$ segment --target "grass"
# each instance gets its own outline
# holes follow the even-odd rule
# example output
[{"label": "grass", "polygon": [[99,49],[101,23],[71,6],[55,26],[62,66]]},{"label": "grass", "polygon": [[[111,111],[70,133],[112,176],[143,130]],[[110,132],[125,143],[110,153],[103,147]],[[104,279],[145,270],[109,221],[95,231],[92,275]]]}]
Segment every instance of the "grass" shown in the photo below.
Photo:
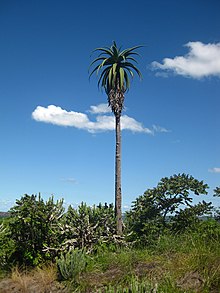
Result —
[{"label": "grass", "polygon": [[[142,292],[140,288],[146,287],[143,292],[153,292],[152,289],[156,292],[188,292],[219,293],[220,283],[220,244],[218,240],[210,239],[205,240],[197,235],[184,234],[177,236],[163,236],[155,246],[150,248],[136,249],[123,249],[113,252],[103,252],[92,258],[89,263],[86,272],[82,275],[78,285],[78,292],[85,292],[87,287],[88,292],[95,292],[95,288],[101,292],[112,292],[113,288],[119,292]],[[135,291],[135,285],[138,289]]]},{"label": "grass", "polygon": [[[61,283],[61,288],[57,284],[57,268],[53,265],[35,269],[29,272],[22,271],[15,267],[8,279],[8,284],[14,284],[18,292],[27,293],[32,292],[29,288],[35,288],[36,292],[71,292],[123,293],[140,293],[144,292],[163,293],[219,293],[220,283],[220,244],[219,239],[215,239],[208,237],[205,238],[196,234],[186,234],[175,236],[167,235],[160,238],[157,244],[153,246],[140,249],[130,248],[116,249],[115,251],[101,250],[95,255],[87,256],[87,264],[84,271],[79,276],[76,282],[67,281]],[[16,292],[16,291],[1,291],[1,284],[5,279],[0,284],[0,292]]]},{"label": "grass", "polygon": [[58,292],[66,292],[66,290],[62,291],[62,287],[57,281],[57,271],[56,267],[52,264],[50,265],[44,266],[40,268],[36,268],[32,270],[28,271],[18,268],[17,266],[12,269],[10,276],[8,278],[4,278],[0,283],[0,292],[3,293],[18,293],[16,292],[25,293],[32,293],[37,292],[41,293]]},{"label": "grass", "polygon": [[29,274],[25,272],[21,272],[18,268],[19,267],[16,267],[12,269],[11,279],[18,291],[21,291],[23,293],[28,293],[29,286],[31,279],[32,281],[32,276]]}]

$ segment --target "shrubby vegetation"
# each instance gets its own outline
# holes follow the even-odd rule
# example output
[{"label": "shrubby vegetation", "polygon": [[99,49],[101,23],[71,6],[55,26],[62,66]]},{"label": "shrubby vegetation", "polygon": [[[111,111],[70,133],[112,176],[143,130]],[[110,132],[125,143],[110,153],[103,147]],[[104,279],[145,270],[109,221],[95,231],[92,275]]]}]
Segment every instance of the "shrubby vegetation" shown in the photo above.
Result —
[{"label": "shrubby vegetation", "polygon": [[162,235],[167,232],[174,233],[181,233],[185,231],[189,228],[195,227],[200,221],[199,217],[206,215],[213,209],[210,202],[208,203],[203,201],[193,205],[192,193],[197,196],[207,194],[208,185],[195,179],[191,176],[183,174],[175,175],[169,178],[162,178],[156,187],[152,189],[148,189],[143,195],[138,197],[133,203],[132,209],[126,215],[126,222],[128,237],[129,240],[147,244],[158,239]]},{"label": "shrubby vegetation", "polygon": [[86,249],[89,253],[99,246],[103,245],[107,246],[112,243],[117,242],[116,231],[116,224],[113,205],[100,205],[91,207],[83,203],[75,210],[70,205],[66,213],[64,213],[63,200],[54,202],[53,196],[44,202],[41,195],[24,195],[21,199],[16,201],[16,205],[10,210],[10,218],[1,224],[0,239],[5,248],[1,258],[5,258],[4,263],[31,266],[35,266],[46,261],[51,261],[62,253],[70,251],[74,249]]},{"label": "shrubby vegetation", "polygon": [[[220,221],[220,207],[216,207],[218,208],[215,208],[215,215],[214,215],[216,220],[219,221]],[[215,197],[219,197],[220,199],[220,187],[216,187],[214,190],[214,195],[213,196]]]},{"label": "shrubby vegetation", "polygon": [[67,212],[64,217],[64,224],[63,229],[65,236],[64,249],[65,251],[70,250],[73,248],[85,249],[89,252],[91,252],[99,246],[104,245],[108,246],[112,243],[116,242],[116,223],[114,211],[114,208],[112,204],[108,205],[105,202],[105,205],[100,204],[96,206],[91,207],[86,205],[85,203],[81,203],[78,209],[74,209],[70,206]]},{"label": "shrubby vegetation", "polygon": [[47,253],[45,247],[58,247],[63,237],[61,233],[60,224],[64,211],[62,200],[54,202],[53,196],[45,203],[41,196],[31,195],[24,195],[21,199],[16,201],[16,205],[10,210],[11,217],[8,223],[8,228],[10,232],[10,238],[13,242],[14,245],[13,252],[10,257],[11,263],[17,263],[20,265],[37,265],[43,261],[52,259],[54,253]]},{"label": "shrubby vegetation", "polygon": [[84,271],[86,267],[87,262],[86,259],[86,254],[84,250],[75,249],[61,255],[57,260],[58,271],[59,273],[59,278],[62,280],[68,280],[74,282],[76,282],[78,277],[79,277],[80,273]]},{"label": "shrubby vegetation", "polygon": [[[2,273],[6,273],[15,268],[42,268],[46,265],[52,266],[53,275],[58,280],[64,283],[70,292],[121,292],[216,292],[220,286],[220,235],[219,210],[213,208],[211,203],[202,200],[194,204],[192,196],[200,197],[207,194],[208,185],[186,174],[179,174],[170,177],[162,178],[156,187],[148,190],[134,201],[131,210],[125,214],[123,236],[117,235],[115,212],[112,204],[107,204],[89,207],[84,202],[76,209],[70,206],[66,212],[63,206],[63,200],[54,201],[53,196],[46,201],[39,195],[23,195],[10,210],[10,217],[3,219],[0,225],[0,268]],[[214,190],[214,196],[220,196],[220,186]],[[193,280],[197,280],[197,285],[193,284]]]}]

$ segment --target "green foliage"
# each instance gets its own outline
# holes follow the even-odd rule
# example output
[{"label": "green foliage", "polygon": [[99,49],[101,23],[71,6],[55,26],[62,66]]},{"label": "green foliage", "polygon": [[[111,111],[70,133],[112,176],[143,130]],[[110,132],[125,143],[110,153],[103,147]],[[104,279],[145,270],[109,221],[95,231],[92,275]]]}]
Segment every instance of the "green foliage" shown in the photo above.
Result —
[{"label": "green foliage", "polygon": [[84,251],[76,249],[66,253],[65,255],[63,254],[58,258],[56,260],[57,265],[59,273],[61,280],[67,280],[71,281],[76,282],[78,277],[79,277],[80,273],[84,271],[86,267],[86,256]]},{"label": "green foliage", "polygon": [[100,71],[101,72],[98,84],[99,85],[104,88],[107,94],[108,95],[112,89],[115,90],[120,90],[124,93],[130,86],[129,75],[133,78],[133,69],[141,78],[141,74],[137,67],[132,63],[137,61],[132,57],[139,54],[135,50],[142,46],[137,46],[123,50],[119,49],[114,41],[112,46],[108,48],[98,48],[94,50],[100,53],[99,57],[94,60],[91,64],[90,67],[96,63],[99,62],[91,72],[90,77],[95,71],[98,75]]},{"label": "green foliage", "polygon": [[116,224],[113,205],[101,205],[90,207],[83,203],[79,207],[78,209],[74,209],[70,206],[67,212],[64,215],[63,200],[54,202],[53,198],[49,198],[45,203],[40,195],[24,195],[21,199],[16,201],[16,205],[10,210],[11,216],[7,226],[0,232],[0,244],[3,249],[0,255],[3,263],[17,263],[20,265],[30,265],[34,266],[46,260],[51,260],[62,252],[71,250],[77,248],[86,248],[88,252],[95,251],[99,249],[107,249],[121,240],[116,237]]},{"label": "green foliage", "polygon": [[[219,205],[216,209],[215,207],[215,215],[214,216],[216,220],[220,222],[220,207]],[[220,197],[220,187],[216,187],[214,190],[214,192],[213,196],[216,197]]]},{"label": "green foliage", "polygon": [[175,215],[170,222],[171,228],[173,232],[180,233],[188,229],[195,230],[199,225],[201,221],[199,217],[206,215],[213,209],[213,208],[210,201],[210,203],[205,203],[207,202],[203,201],[193,206],[188,207],[184,209],[180,209],[178,212],[177,210]]},{"label": "green foliage", "polygon": [[216,187],[214,190],[214,195],[212,196],[219,197],[220,197],[220,187]]},{"label": "green foliage", "polygon": [[39,196],[33,195],[24,195],[21,199],[16,201],[16,205],[10,210],[11,215],[11,219],[9,223],[9,229],[12,241],[13,239],[15,246],[14,252],[11,257],[11,261],[19,262],[19,264],[32,265],[36,265],[40,262],[46,259],[50,259],[54,256],[51,252],[47,253],[47,247],[59,245],[61,234],[59,226],[59,221],[61,218],[64,211],[62,200],[54,202],[53,197],[48,199],[45,203],[39,194]]},{"label": "green foliage", "polygon": [[67,280],[61,285],[69,287],[71,292],[134,292],[155,292],[159,293],[188,292],[199,292],[203,293],[219,291],[220,281],[220,224],[213,219],[200,221],[193,230],[189,228],[185,231],[181,233],[172,233],[166,230],[164,232],[153,245],[140,248],[123,248],[111,250],[99,250],[92,254],[86,254],[87,250],[82,250],[76,249],[66,253],[63,252],[60,256],[56,258],[58,270],[60,275],[60,280]]},{"label": "green foliage", "polygon": [[148,243],[158,239],[159,237],[165,230],[182,231],[198,221],[198,217],[208,212],[212,208],[210,203],[203,202],[193,206],[192,201],[191,192],[195,195],[203,194],[207,194],[206,189],[209,187],[201,181],[199,181],[191,176],[183,174],[180,174],[169,177],[171,178],[163,177],[156,187],[148,190],[134,201],[131,211],[126,213],[126,223],[128,235],[128,240],[137,241],[144,243]]},{"label": "green foliage", "polygon": [[81,203],[78,209],[73,209],[70,205],[67,212],[65,215],[65,224],[63,227],[63,233],[65,240],[62,244],[62,250],[66,250],[65,251],[77,248],[81,249],[86,248],[89,252],[96,250],[100,246],[108,246],[113,244],[117,242],[116,229],[116,224],[115,217],[114,208],[112,204],[108,205],[100,205],[91,207],[86,205],[85,203]]},{"label": "green foliage", "polygon": [[10,220],[6,219],[8,220],[4,220],[0,225],[0,268],[3,269],[9,269],[10,259],[14,251],[15,247],[14,241],[11,239],[11,235],[8,222]]},{"label": "green foliage", "polygon": [[211,243],[215,243],[219,242],[220,244],[220,223],[214,219],[212,218],[208,219],[203,221],[201,221],[194,227],[193,231],[189,231],[190,234],[195,235],[201,239],[206,243],[210,242]]},{"label": "green foliage", "polygon": [[63,245],[63,250],[73,249],[77,248],[81,249],[85,248],[89,251],[93,251],[97,246],[105,244],[105,245],[109,245],[117,241],[116,232],[116,224],[113,205],[100,205],[91,207],[86,205],[85,203],[81,203],[78,209],[74,209],[70,206],[65,216],[65,224],[63,228],[63,232],[65,236],[65,240],[62,245]]},{"label": "green foliage", "polygon": [[[116,235],[116,220],[113,205],[100,205],[91,207],[83,203],[76,209],[69,207],[65,214],[62,201],[54,202],[53,197],[44,202],[41,196],[27,195],[21,198],[11,210],[11,217],[4,219],[0,226],[0,275],[12,264],[27,265],[37,265],[48,260],[55,260],[59,274],[60,280],[65,280],[64,284],[69,285],[74,292],[126,292],[175,292],[195,292],[188,278],[200,282],[199,292],[214,292],[220,285],[220,223],[214,218],[205,217],[212,208],[211,204],[203,201],[193,205],[192,195],[206,194],[207,185],[189,175],[181,174],[167,178],[163,178],[155,188],[148,190],[135,201],[131,211],[127,213],[126,218],[127,239],[134,242],[124,244],[124,238]],[[136,243],[140,245],[136,247],[131,244]],[[218,189],[214,189],[215,193],[218,194]]]}]

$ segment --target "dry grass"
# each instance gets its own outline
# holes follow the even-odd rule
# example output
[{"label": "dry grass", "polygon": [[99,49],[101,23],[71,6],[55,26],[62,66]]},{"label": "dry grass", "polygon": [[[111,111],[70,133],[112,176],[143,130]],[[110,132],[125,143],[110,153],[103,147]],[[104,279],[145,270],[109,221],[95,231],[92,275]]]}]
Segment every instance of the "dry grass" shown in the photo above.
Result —
[{"label": "dry grass", "polygon": [[54,282],[56,281],[57,276],[57,272],[54,266],[51,265],[46,267],[41,268],[37,268],[35,271],[34,276],[36,279],[38,283],[40,283],[43,288],[44,288],[45,292],[49,291],[49,290]]},{"label": "dry grass", "polygon": [[20,292],[24,293],[28,293],[28,288],[30,283],[32,279],[32,277],[28,274],[25,272],[23,272],[19,271],[18,267],[14,267],[12,271],[11,278],[12,282],[15,284],[15,288]]},{"label": "dry grass", "polygon": [[41,268],[37,268],[31,271],[27,271],[18,269],[18,267],[13,268],[10,278],[5,279],[0,282],[0,293],[56,293],[63,293],[67,290],[56,281],[57,277],[57,273],[56,268],[53,264],[48,266],[45,266]]}]

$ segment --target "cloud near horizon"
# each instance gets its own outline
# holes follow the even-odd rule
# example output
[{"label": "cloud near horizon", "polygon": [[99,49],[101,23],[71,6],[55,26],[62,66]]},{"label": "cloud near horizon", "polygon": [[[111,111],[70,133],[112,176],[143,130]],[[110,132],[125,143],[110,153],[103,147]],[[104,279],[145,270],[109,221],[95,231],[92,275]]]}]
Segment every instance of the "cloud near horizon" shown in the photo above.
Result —
[{"label": "cloud near horizon", "polygon": [[[156,61],[152,62],[152,70],[163,70],[167,72],[171,71],[176,74],[197,79],[200,79],[204,77],[215,76],[220,77],[220,43],[211,43],[205,44],[201,42],[197,41],[198,42],[188,42],[185,46],[189,48],[189,53],[184,56],[177,56],[172,59],[170,58],[164,58],[162,64]],[[156,76],[164,76],[157,72]]]},{"label": "cloud near horizon", "polygon": [[[96,114],[95,121],[90,120],[87,114],[73,111],[67,111],[59,107],[54,105],[50,105],[47,107],[37,106],[32,114],[32,118],[36,121],[41,122],[48,123],[60,126],[73,127],[85,130],[91,133],[102,132],[107,131],[111,131],[115,129],[115,120],[113,115],[103,115],[103,113],[107,113],[111,112],[107,104],[100,104],[96,106],[91,106],[89,112],[92,114]],[[159,126],[155,126],[151,129],[144,127],[141,123],[137,121],[133,118],[126,115],[122,115],[121,120],[121,130],[129,130],[135,133],[137,132],[141,133],[153,134],[156,132],[168,132],[165,128]]]},{"label": "cloud near horizon", "polygon": [[220,173],[220,167],[213,167],[215,168],[210,168],[208,171],[212,173]]},{"label": "cloud near horizon", "polygon": [[77,182],[77,180],[76,179],[72,177],[67,177],[69,178],[61,178],[60,180],[63,182],[72,184],[76,184]]}]

